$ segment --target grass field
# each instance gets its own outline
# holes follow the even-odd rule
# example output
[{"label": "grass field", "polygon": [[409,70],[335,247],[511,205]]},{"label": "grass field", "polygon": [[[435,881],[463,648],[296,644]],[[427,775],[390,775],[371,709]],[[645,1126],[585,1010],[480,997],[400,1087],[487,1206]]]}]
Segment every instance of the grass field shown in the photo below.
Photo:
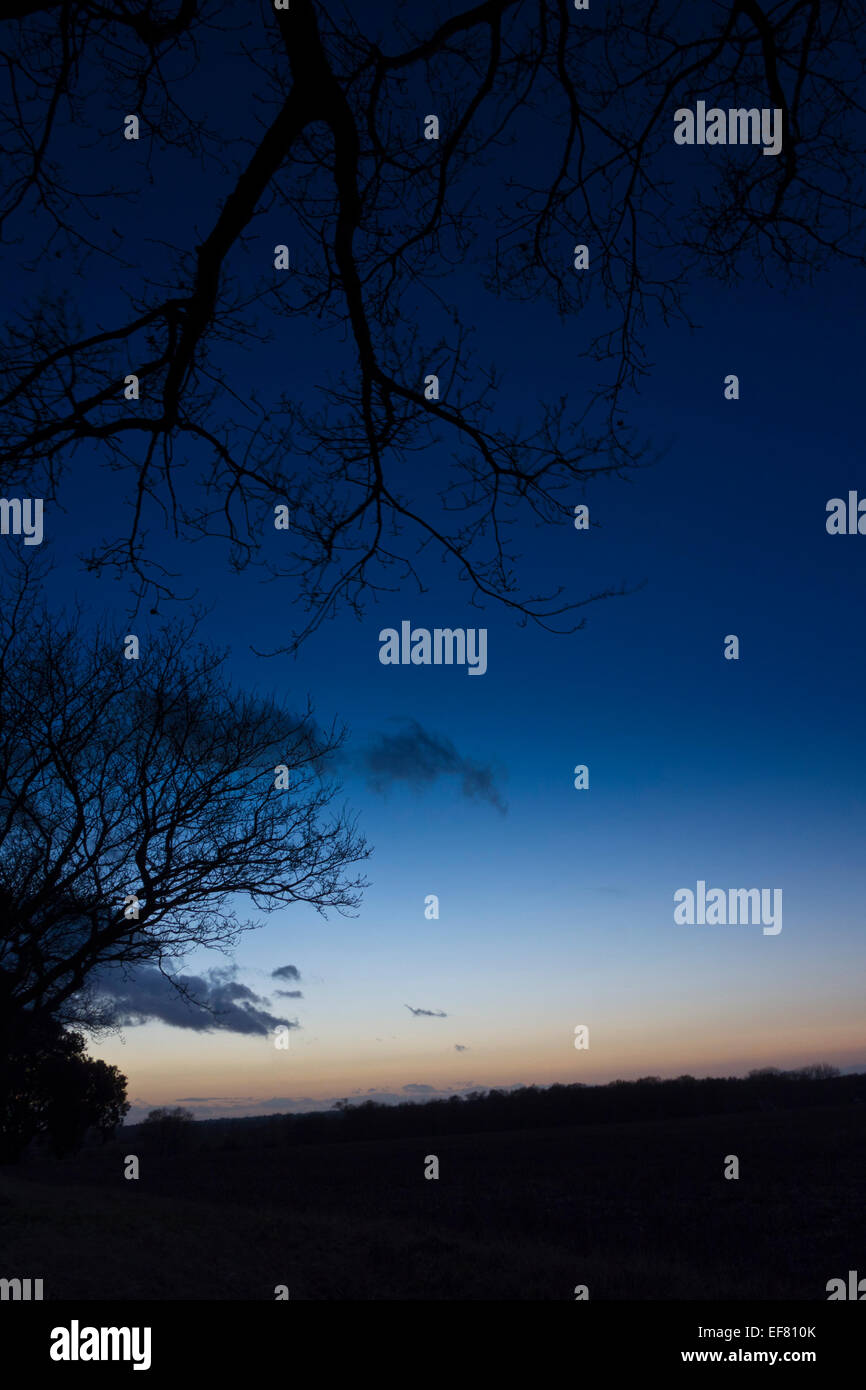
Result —
[{"label": "grass field", "polygon": [[[292,1300],[573,1299],[575,1285],[587,1284],[590,1299],[826,1299],[826,1282],[854,1268],[866,1275],[866,1106],[849,1105],[753,1114],[402,1140],[323,1144],[199,1147],[195,1134],[184,1152],[147,1151],[139,1128],[63,1162],[41,1158],[0,1175],[0,1244],[4,1276],[43,1278],[45,1299],[273,1299],[275,1285],[287,1284]],[[141,1158],[140,1180],[124,1179],[124,1156],[134,1152]],[[439,1181],[424,1179],[424,1158],[434,1152],[440,1160]],[[725,1156],[739,1156],[740,1179],[724,1179]]]}]

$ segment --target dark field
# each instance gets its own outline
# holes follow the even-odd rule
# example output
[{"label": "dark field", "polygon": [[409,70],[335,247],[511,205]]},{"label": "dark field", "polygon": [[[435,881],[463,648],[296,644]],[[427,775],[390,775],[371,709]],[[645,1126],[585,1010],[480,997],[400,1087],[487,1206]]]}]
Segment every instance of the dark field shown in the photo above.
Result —
[{"label": "dark field", "polygon": [[[826,1282],[856,1268],[866,1275],[866,1107],[856,1103],[817,1108],[476,1134],[286,1146],[269,1137],[207,1137],[207,1126],[195,1126],[183,1149],[173,1153],[148,1148],[140,1127],[63,1162],[40,1157],[0,1175],[0,1242],[4,1274],[44,1279],[45,1299],[195,1299],[272,1300],[275,1285],[287,1284],[292,1300],[573,1299],[575,1285],[586,1284],[591,1300],[760,1299],[826,1300]],[[133,1152],[142,1159],[139,1181],[123,1179],[123,1158]],[[424,1158],[439,1155],[440,1180],[424,1180]],[[740,1157],[740,1180],[723,1178],[727,1154]]]}]

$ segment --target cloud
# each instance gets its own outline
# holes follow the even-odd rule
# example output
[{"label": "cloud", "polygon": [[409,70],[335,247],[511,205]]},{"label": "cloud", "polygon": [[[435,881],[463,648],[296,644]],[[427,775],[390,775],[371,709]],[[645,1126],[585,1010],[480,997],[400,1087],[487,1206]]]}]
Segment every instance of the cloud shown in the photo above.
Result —
[{"label": "cloud", "polygon": [[421,1008],[414,1008],[408,1005],[404,1005],[414,1016],[441,1017],[447,1017],[446,1013],[440,1010],[429,1010]]},{"label": "cloud", "polygon": [[436,1089],[431,1085],[420,1083],[408,1083],[402,1087],[402,1091],[416,1094],[420,1093],[429,1094],[437,1094]]},{"label": "cloud", "polygon": [[277,979],[300,982],[301,978],[300,973],[297,967],[293,965],[286,965],[276,968],[271,972],[272,978]]},{"label": "cloud", "polygon": [[278,990],[274,992],[279,996],[293,998],[303,998],[303,992],[299,990]]},{"label": "cloud", "polygon": [[299,1023],[272,1014],[264,1007],[269,1001],[235,979],[224,969],[213,969],[204,976],[178,975],[172,978],[184,993],[180,993],[171,980],[154,967],[144,966],[127,975],[117,967],[103,972],[96,983],[95,990],[111,1011],[112,1021],[117,1025],[132,1026],[158,1020],[175,1027],[205,1032],[216,1031],[264,1035],[278,1025],[299,1029]]},{"label": "cloud", "polygon": [[454,1044],[454,1048],[457,1052],[462,1053],[470,1049],[467,1045]]},{"label": "cloud", "polygon": [[201,1103],[222,1102],[228,1104],[243,1104],[254,1103],[256,1098],[252,1097],[212,1096],[202,1097],[198,1096],[183,1097],[175,1098],[175,1103]]},{"label": "cloud", "polygon": [[462,756],[450,740],[427,731],[416,720],[409,720],[401,732],[381,735],[361,751],[361,760],[366,772],[368,783],[374,790],[384,792],[394,783],[403,781],[417,788],[430,785],[442,776],[453,776],[459,778],[463,795],[469,800],[485,800],[504,814],[507,806],[494,783],[494,772],[491,767]]}]

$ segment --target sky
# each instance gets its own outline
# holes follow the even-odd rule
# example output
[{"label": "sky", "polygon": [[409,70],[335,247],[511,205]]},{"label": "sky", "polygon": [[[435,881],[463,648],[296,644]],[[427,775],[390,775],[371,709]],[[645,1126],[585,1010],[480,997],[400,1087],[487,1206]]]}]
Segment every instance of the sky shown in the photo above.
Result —
[{"label": "sky", "polygon": [[[852,309],[852,273],[835,269],[789,294],[758,284],[693,284],[689,304],[697,328],[655,326],[647,337],[652,364],[629,418],[662,453],[657,462],[624,480],[598,479],[573,500],[590,504],[591,529],[520,527],[520,577],[535,592],[563,584],[576,595],[620,585],[633,591],[589,606],[583,631],[559,636],[520,624],[499,604],[474,607],[450,567],[428,562],[429,592],[385,595],[358,620],[343,612],[307,640],[298,656],[255,657],[291,634],[293,596],[286,581],[266,584],[255,573],[231,574],[218,543],[186,547],[184,563],[206,605],[205,635],[230,647],[233,678],[297,704],[309,694],[322,723],[337,717],[350,731],[335,773],[373,851],[364,869],[370,881],[357,916],[319,915],[303,904],[273,913],[227,958],[199,952],[182,965],[214,991],[242,984],[264,1011],[298,1024],[279,1050],[271,1033],[174,1025],[177,1008],[163,998],[151,1019],[92,1041],[91,1053],[119,1066],[128,1078],[133,1121],[157,1105],[185,1104],[201,1117],[326,1109],[338,1098],[420,1099],[488,1087],[654,1076],[742,1074],[754,1066],[866,1068],[862,998],[866,963],[862,608],[866,538],[827,535],[826,501],[866,487],[855,402],[862,390],[862,327]],[[513,412],[531,414],[540,392],[579,399],[587,380],[576,327],[541,304],[504,303],[466,279],[460,298],[476,327],[480,354],[494,353]],[[76,590],[97,613],[124,614],[124,586],[84,575],[75,556],[118,522],[116,482],[83,450],[59,512],[46,512],[46,548],[59,566],[47,584],[53,603]],[[415,627],[487,628],[487,672],[470,677],[465,667],[381,665],[379,632],[407,620]],[[702,880],[708,887],[781,889],[782,931],[767,935],[760,925],[677,924],[673,894]],[[311,390],[322,362],[282,329],[266,360],[301,392]],[[413,457],[420,496],[441,463],[434,451]],[[178,182],[175,173],[150,196],[155,220]],[[724,399],[726,374],[739,375],[740,400]],[[724,659],[727,635],[739,636],[739,660]],[[587,765],[589,788],[574,788],[576,765]],[[575,1048],[576,1026],[589,1027],[589,1048]],[[430,894],[438,895],[439,918],[424,916]],[[273,244],[272,218],[256,234]]]}]

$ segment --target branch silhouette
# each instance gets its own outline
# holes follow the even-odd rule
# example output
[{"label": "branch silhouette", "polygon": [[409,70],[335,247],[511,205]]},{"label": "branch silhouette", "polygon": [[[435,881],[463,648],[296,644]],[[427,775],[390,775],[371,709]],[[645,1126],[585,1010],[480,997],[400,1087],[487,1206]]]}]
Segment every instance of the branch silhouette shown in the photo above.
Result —
[{"label": "branch silhouette", "polygon": [[[763,6],[752,0],[706,6],[606,4],[602,12],[576,12],[563,0],[486,0],[415,33],[399,17],[378,23],[298,0],[287,11],[226,3],[126,4],[119,13],[76,1],[12,6],[0,124],[10,156],[0,203],[0,235],[18,269],[34,268],[33,241],[60,259],[57,286],[28,301],[4,332],[0,390],[1,486],[59,493],[83,445],[123,476],[129,520],[86,553],[88,566],[130,577],[137,603],[176,595],[181,575],[148,552],[149,527],[165,525],[176,538],[222,537],[236,569],[253,563],[292,582],[300,617],[288,644],[293,649],[340,607],[360,615],[377,594],[428,585],[428,559],[445,559],[478,602],[493,601],[554,632],[582,627],[584,606],[626,590],[534,593],[523,580],[515,538],[528,524],[561,525],[576,491],[603,474],[623,478],[655,456],[626,418],[636,389],[650,367],[645,338],[652,325],[688,317],[688,284],[705,274],[733,283],[748,268],[780,284],[808,277],[833,261],[864,265],[862,108],[856,85],[864,61],[864,8],[801,0]],[[106,229],[105,199],[137,209],[147,192],[85,189],[82,161],[59,151],[58,111],[65,109],[84,143],[118,144],[117,111],[140,111],[149,165],[172,152],[205,168],[204,237],[181,226],[141,264],[128,261],[130,235]],[[476,360],[465,289],[474,285],[515,301],[541,301],[575,325],[586,366],[576,397],[541,400],[529,424],[515,423],[503,373]],[[725,106],[770,106],[782,112],[783,146],[777,159],[756,148],[716,149],[698,173],[671,141],[673,107],[698,98]],[[268,379],[286,329],[303,324],[327,335],[334,365],[328,380],[295,400]],[[210,118],[217,83],[188,84],[217,55],[255,92],[257,107],[232,139]],[[278,218],[301,249],[288,275],[276,274],[255,227]],[[96,263],[113,282],[111,315],[81,304],[75,281]],[[281,561],[262,542],[275,502],[289,505],[292,529]],[[256,384],[240,387],[234,377],[237,346],[257,355]],[[590,247],[590,273],[574,273],[570,249],[575,240]],[[409,485],[416,458],[429,464],[430,496]],[[441,138],[425,140],[421,123],[434,106]],[[138,375],[141,400],[124,400],[126,374]],[[445,384],[437,399],[422,384],[429,371]]]}]

